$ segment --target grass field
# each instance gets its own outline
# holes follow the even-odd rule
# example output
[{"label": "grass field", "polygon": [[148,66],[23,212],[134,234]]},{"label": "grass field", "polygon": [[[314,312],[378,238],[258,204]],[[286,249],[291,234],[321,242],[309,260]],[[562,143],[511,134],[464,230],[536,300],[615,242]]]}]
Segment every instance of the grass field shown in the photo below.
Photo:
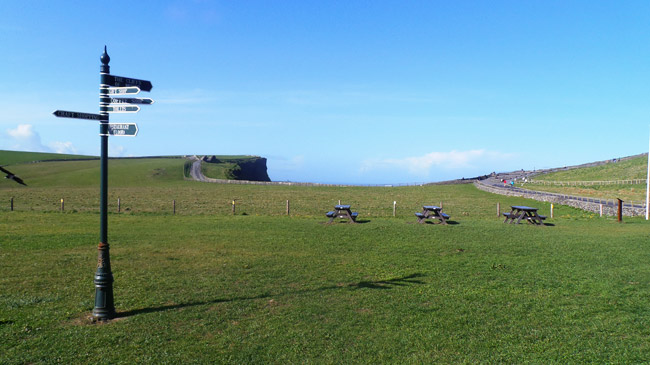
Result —
[{"label": "grass field", "polygon": [[[70,214],[22,212],[2,213],[0,267],[0,363],[74,362],[223,362],[246,363],[329,362],[338,363],[502,362],[642,362],[648,359],[650,275],[647,222],[629,218],[622,224],[561,207],[546,227],[504,225],[495,217],[453,217],[453,226],[417,225],[412,218],[362,218],[362,224],[324,224],[324,217],[239,216],[132,214],[110,216],[109,226],[117,319],[107,324],[90,324],[87,318],[93,305],[98,215],[91,213]],[[539,204],[514,199],[506,204]]]},{"label": "grass field", "polygon": [[[117,318],[109,323],[92,324],[88,319],[94,304],[94,276],[99,235],[97,163],[77,161],[75,170],[55,162],[11,166],[31,185],[27,188],[0,180],[0,363],[385,363],[461,363],[492,362],[519,363],[641,363],[650,360],[650,308],[646,302],[650,294],[650,225],[640,218],[625,218],[623,223],[557,204],[545,227],[503,224],[495,209],[497,202],[505,209],[508,205],[533,205],[549,216],[549,204],[518,198],[493,195],[465,185],[394,187],[317,187],[218,185],[182,180],[183,159],[111,161],[109,236]],[[415,213],[423,204],[442,204],[454,223],[447,226],[415,224]],[[359,224],[326,224],[325,214],[340,200],[360,213]],[[14,196],[17,210],[10,212],[5,202]],[[66,212],[59,212],[58,199],[66,197]],[[115,213],[117,195],[122,198],[122,214]],[[177,200],[177,215],[171,213],[171,199]],[[286,216],[286,199],[291,201],[291,216]],[[230,209],[233,198],[237,202],[235,216]],[[392,213],[393,201],[397,201],[396,217]]]}]

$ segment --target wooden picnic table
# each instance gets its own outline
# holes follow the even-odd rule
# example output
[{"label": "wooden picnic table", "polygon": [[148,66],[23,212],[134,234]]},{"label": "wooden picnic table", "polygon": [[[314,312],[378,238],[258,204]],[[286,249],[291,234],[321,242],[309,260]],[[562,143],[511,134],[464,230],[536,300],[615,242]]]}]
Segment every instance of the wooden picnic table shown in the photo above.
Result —
[{"label": "wooden picnic table", "polygon": [[335,218],[347,219],[349,223],[356,223],[356,219],[358,215],[357,211],[352,213],[350,205],[337,205],[334,207],[334,211],[330,211],[326,213],[326,216],[330,218],[328,223],[332,223]]},{"label": "wooden picnic table", "polygon": [[427,219],[434,219],[438,220],[440,224],[447,224],[447,220],[451,217],[450,216],[442,212],[442,208],[437,206],[423,206],[422,212],[416,212],[415,214],[418,219],[418,223],[424,224]]},{"label": "wooden picnic table", "polygon": [[536,225],[543,225],[543,221],[547,217],[538,214],[538,208],[536,208],[525,206],[511,206],[511,213],[502,213],[506,217],[504,223],[511,223],[519,224],[523,218],[529,223]]}]

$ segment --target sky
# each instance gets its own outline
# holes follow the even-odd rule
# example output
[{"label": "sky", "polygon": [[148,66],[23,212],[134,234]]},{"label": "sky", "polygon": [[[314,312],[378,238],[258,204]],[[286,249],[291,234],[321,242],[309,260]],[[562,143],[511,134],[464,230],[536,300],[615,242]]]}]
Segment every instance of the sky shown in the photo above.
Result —
[{"label": "sky", "polygon": [[109,137],[110,157],[174,155],[257,155],[267,158],[268,174],[273,181],[363,184],[409,184],[447,180],[505,171],[550,168],[647,153],[650,130],[650,1],[547,0],[539,1],[418,1],[204,0],[112,1],[4,0],[0,3],[0,111],[0,149],[99,155],[100,143],[98,121],[53,117],[54,109],[97,113],[100,57],[106,45],[112,74],[151,81],[154,89],[136,95],[156,100],[136,114],[110,114],[111,123],[138,123],[137,137]]}]

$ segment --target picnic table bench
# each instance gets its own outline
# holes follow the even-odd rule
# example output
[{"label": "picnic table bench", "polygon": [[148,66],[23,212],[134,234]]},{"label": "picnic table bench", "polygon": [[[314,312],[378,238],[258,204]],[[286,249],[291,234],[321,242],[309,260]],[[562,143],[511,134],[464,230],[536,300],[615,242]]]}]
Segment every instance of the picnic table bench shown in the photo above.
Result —
[{"label": "picnic table bench", "polygon": [[430,219],[434,219],[438,220],[440,224],[447,224],[447,220],[451,217],[447,214],[442,212],[442,208],[437,206],[423,206],[422,212],[416,212],[415,214],[418,219],[418,223],[422,224],[426,222],[426,220]]},{"label": "picnic table bench", "polygon": [[536,208],[525,206],[511,206],[511,213],[502,213],[505,217],[504,223],[513,224],[511,223],[519,224],[523,218],[529,223],[536,225],[543,225],[543,221],[547,218],[545,216],[537,214],[538,208]]},{"label": "picnic table bench", "polygon": [[332,223],[335,218],[347,219],[349,223],[355,223],[358,216],[358,212],[351,212],[351,205],[337,205],[333,208],[336,210],[327,212],[326,215],[330,219],[328,223]]}]

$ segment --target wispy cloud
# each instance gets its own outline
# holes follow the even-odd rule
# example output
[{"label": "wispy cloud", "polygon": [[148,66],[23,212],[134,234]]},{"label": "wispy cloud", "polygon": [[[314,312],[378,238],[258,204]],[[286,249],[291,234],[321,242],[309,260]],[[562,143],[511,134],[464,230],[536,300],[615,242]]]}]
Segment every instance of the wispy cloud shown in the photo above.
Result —
[{"label": "wispy cloud", "polygon": [[296,171],[304,168],[305,162],[305,157],[302,155],[297,155],[288,158],[284,157],[278,157],[272,156],[268,157],[268,165],[270,169],[282,171]]},{"label": "wispy cloud", "polygon": [[38,152],[49,152],[69,154],[75,154],[78,152],[71,142],[67,142],[55,141],[50,143],[44,144],[41,139],[39,133],[35,131],[32,125],[28,124],[19,124],[16,128],[8,129],[6,131],[6,135],[9,139],[9,149],[16,150],[20,150]]},{"label": "wispy cloud", "polygon": [[514,157],[510,154],[481,149],[481,150],[458,151],[454,150],[447,152],[432,152],[422,156],[408,157],[404,158],[372,159],[363,161],[361,168],[362,173],[371,172],[377,170],[404,170],[411,175],[419,177],[428,177],[433,168],[448,170],[465,170],[485,167],[498,162]]}]

